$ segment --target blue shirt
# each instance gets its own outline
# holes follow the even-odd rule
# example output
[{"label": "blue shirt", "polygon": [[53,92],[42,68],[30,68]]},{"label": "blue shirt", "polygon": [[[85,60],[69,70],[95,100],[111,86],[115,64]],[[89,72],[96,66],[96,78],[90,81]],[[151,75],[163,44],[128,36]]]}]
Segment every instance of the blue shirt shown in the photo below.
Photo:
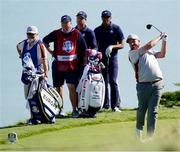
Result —
[{"label": "blue shirt", "polygon": [[[111,23],[111,25],[107,27],[105,27],[102,25],[101,25],[94,30],[97,42],[98,48],[98,50],[102,52],[103,56],[105,56],[105,52],[106,48],[110,45],[116,45],[118,41],[119,42],[121,43],[124,38],[123,32],[122,32],[121,28],[117,25]],[[117,54],[118,49],[116,50],[113,49],[113,52],[111,53],[111,57],[118,55]]]},{"label": "blue shirt", "polygon": [[95,35],[94,31],[87,27],[83,28],[85,29],[79,30],[77,26],[76,25],[76,29],[78,29],[81,33],[85,40],[87,45],[87,48],[96,49],[97,48],[97,44]]}]

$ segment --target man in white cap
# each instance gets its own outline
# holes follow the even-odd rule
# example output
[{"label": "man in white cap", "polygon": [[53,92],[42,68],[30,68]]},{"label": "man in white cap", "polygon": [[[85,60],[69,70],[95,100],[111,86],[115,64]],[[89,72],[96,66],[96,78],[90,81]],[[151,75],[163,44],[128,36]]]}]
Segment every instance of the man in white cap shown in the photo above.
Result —
[{"label": "man in white cap", "polygon": [[[27,55],[29,55],[31,58],[34,66],[38,73],[40,73],[44,75],[44,79],[47,80],[48,76],[48,68],[47,55],[45,47],[38,37],[38,30],[36,26],[29,26],[27,29],[26,33],[27,35],[27,39],[24,40],[17,44],[17,49],[19,56],[22,60],[22,65],[23,63],[23,58]],[[27,98],[27,94],[29,86],[30,85],[24,85],[25,98]],[[32,123],[34,123],[33,121]],[[30,120],[31,122],[31,119]]]},{"label": "man in white cap", "polygon": [[[157,61],[157,58],[164,58],[166,53],[166,49],[167,47],[166,45],[167,35],[163,33],[149,42],[143,46],[140,45],[140,40],[138,36],[134,34],[129,35],[126,42],[129,44],[130,48],[129,55],[129,59],[135,71],[135,75],[137,83],[136,87],[137,91],[138,103],[138,107],[136,119],[136,134],[138,138],[142,139],[142,132],[144,124],[146,112],[148,113],[147,120],[147,134],[150,139],[153,135],[155,130],[155,128],[158,112],[158,105],[160,100],[161,94],[161,92],[164,86],[162,73],[160,69],[159,65]],[[161,39],[162,43],[161,50],[158,52],[152,49]]]}]

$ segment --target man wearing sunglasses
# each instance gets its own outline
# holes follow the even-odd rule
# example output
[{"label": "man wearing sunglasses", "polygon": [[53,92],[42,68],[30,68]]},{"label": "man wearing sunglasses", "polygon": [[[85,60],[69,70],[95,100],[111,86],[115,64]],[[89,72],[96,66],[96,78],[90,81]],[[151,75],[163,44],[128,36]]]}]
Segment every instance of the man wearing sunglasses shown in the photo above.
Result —
[{"label": "man wearing sunglasses", "polygon": [[23,59],[23,58],[27,53],[30,54],[32,60],[35,68],[36,68],[37,72],[42,74],[43,73],[44,73],[44,77],[47,81],[48,75],[48,68],[47,55],[45,47],[41,41],[40,40],[38,36],[38,30],[36,26],[29,26],[26,33],[27,35],[27,39],[26,39],[21,42],[17,44],[17,49],[19,56],[19,58]]},{"label": "man wearing sunglasses", "polygon": [[[36,73],[42,74],[45,80],[47,80],[48,76],[48,68],[47,55],[45,47],[41,41],[40,40],[38,36],[38,28],[35,26],[29,26],[26,31],[27,37],[26,39],[17,44],[17,49],[19,56],[22,60],[22,65],[23,63],[23,59],[27,56],[31,58],[33,65],[36,71]],[[27,98],[28,88],[29,88],[29,84],[24,84],[24,90],[25,98]]]}]

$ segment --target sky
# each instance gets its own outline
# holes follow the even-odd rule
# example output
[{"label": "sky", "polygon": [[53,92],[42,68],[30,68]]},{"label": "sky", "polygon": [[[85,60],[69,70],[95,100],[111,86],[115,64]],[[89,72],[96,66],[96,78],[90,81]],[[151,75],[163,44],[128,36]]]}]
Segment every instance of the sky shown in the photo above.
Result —
[{"label": "sky", "polygon": [[[0,127],[16,123],[18,121],[27,119],[29,116],[29,111],[25,108],[26,104],[23,92],[23,85],[20,80],[22,68],[21,63],[16,50],[16,44],[26,38],[26,28],[30,25],[38,26],[40,39],[54,30],[60,28],[60,17],[66,14],[71,15],[73,26],[76,26],[76,14],[80,11],[85,11],[88,17],[87,22],[88,26],[93,29],[101,24],[101,12],[106,9],[112,11],[112,22],[120,26],[126,39],[129,33],[134,33],[140,37],[142,45],[160,34],[155,29],[147,30],[146,25],[150,23],[156,26],[160,29],[168,34],[168,51],[165,59],[158,60],[164,77],[165,86],[164,91],[172,91],[180,89],[172,84],[180,81],[180,44],[179,46],[180,38],[180,0],[24,0],[0,0]],[[128,60],[128,55],[129,47],[126,43],[125,46],[121,51],[120,49],[118,54],[119,64],[119,69],[118,82],[122,101],[121,106],[125,108],[130,108],[137,107],[137,99],[136,94],[134,72],[132,67]],[[65,111],[71,111],[71,107],[66,86],[65,87]],[[48,82],[52,85],[51,71],[49,71],[49,78]],[[160,49],[161,43],[160,43],[154,48],[158,51]],[[48,55],[49,64],[51,65],[52,60],[50,55]]]}]

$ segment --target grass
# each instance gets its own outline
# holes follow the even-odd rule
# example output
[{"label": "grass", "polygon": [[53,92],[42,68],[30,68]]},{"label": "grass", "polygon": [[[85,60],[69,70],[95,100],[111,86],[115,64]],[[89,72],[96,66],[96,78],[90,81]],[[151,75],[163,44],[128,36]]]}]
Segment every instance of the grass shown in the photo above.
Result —
[{"label": "grass", "polygon": [[[159,111],[159,116],[157,126],[157,134],[154,139],[152,143],[143,145],[134,139],[135,117],[136,110],[125,110],[121,113],[103,112],[98,113],[97,118],[93,119],[82,119],[84,118],[74,119],[69,118],[67,119],[57,119],[56,124],[51,124],[45,125],[45,124],[33,126],[28,126],[22,123],[15,126],[11,126],[4,128],[0,129],[0,150],[78,150],[76,151],[85,150],[137,150],[140,148],[144,150],[180,150],[180,147],[178,147],[178,142],[180,134],[178,128],[180,117],[180,108],[176,107],[172,108],[167,108],[161,107]],[[16,132],[18,136],[18,142],[14,144],[8,143],[7,138],[7,134],[10,132]],[[165,141],[162,139],[167,139]],[[158,142],[161,141],[161,144]]]}]

